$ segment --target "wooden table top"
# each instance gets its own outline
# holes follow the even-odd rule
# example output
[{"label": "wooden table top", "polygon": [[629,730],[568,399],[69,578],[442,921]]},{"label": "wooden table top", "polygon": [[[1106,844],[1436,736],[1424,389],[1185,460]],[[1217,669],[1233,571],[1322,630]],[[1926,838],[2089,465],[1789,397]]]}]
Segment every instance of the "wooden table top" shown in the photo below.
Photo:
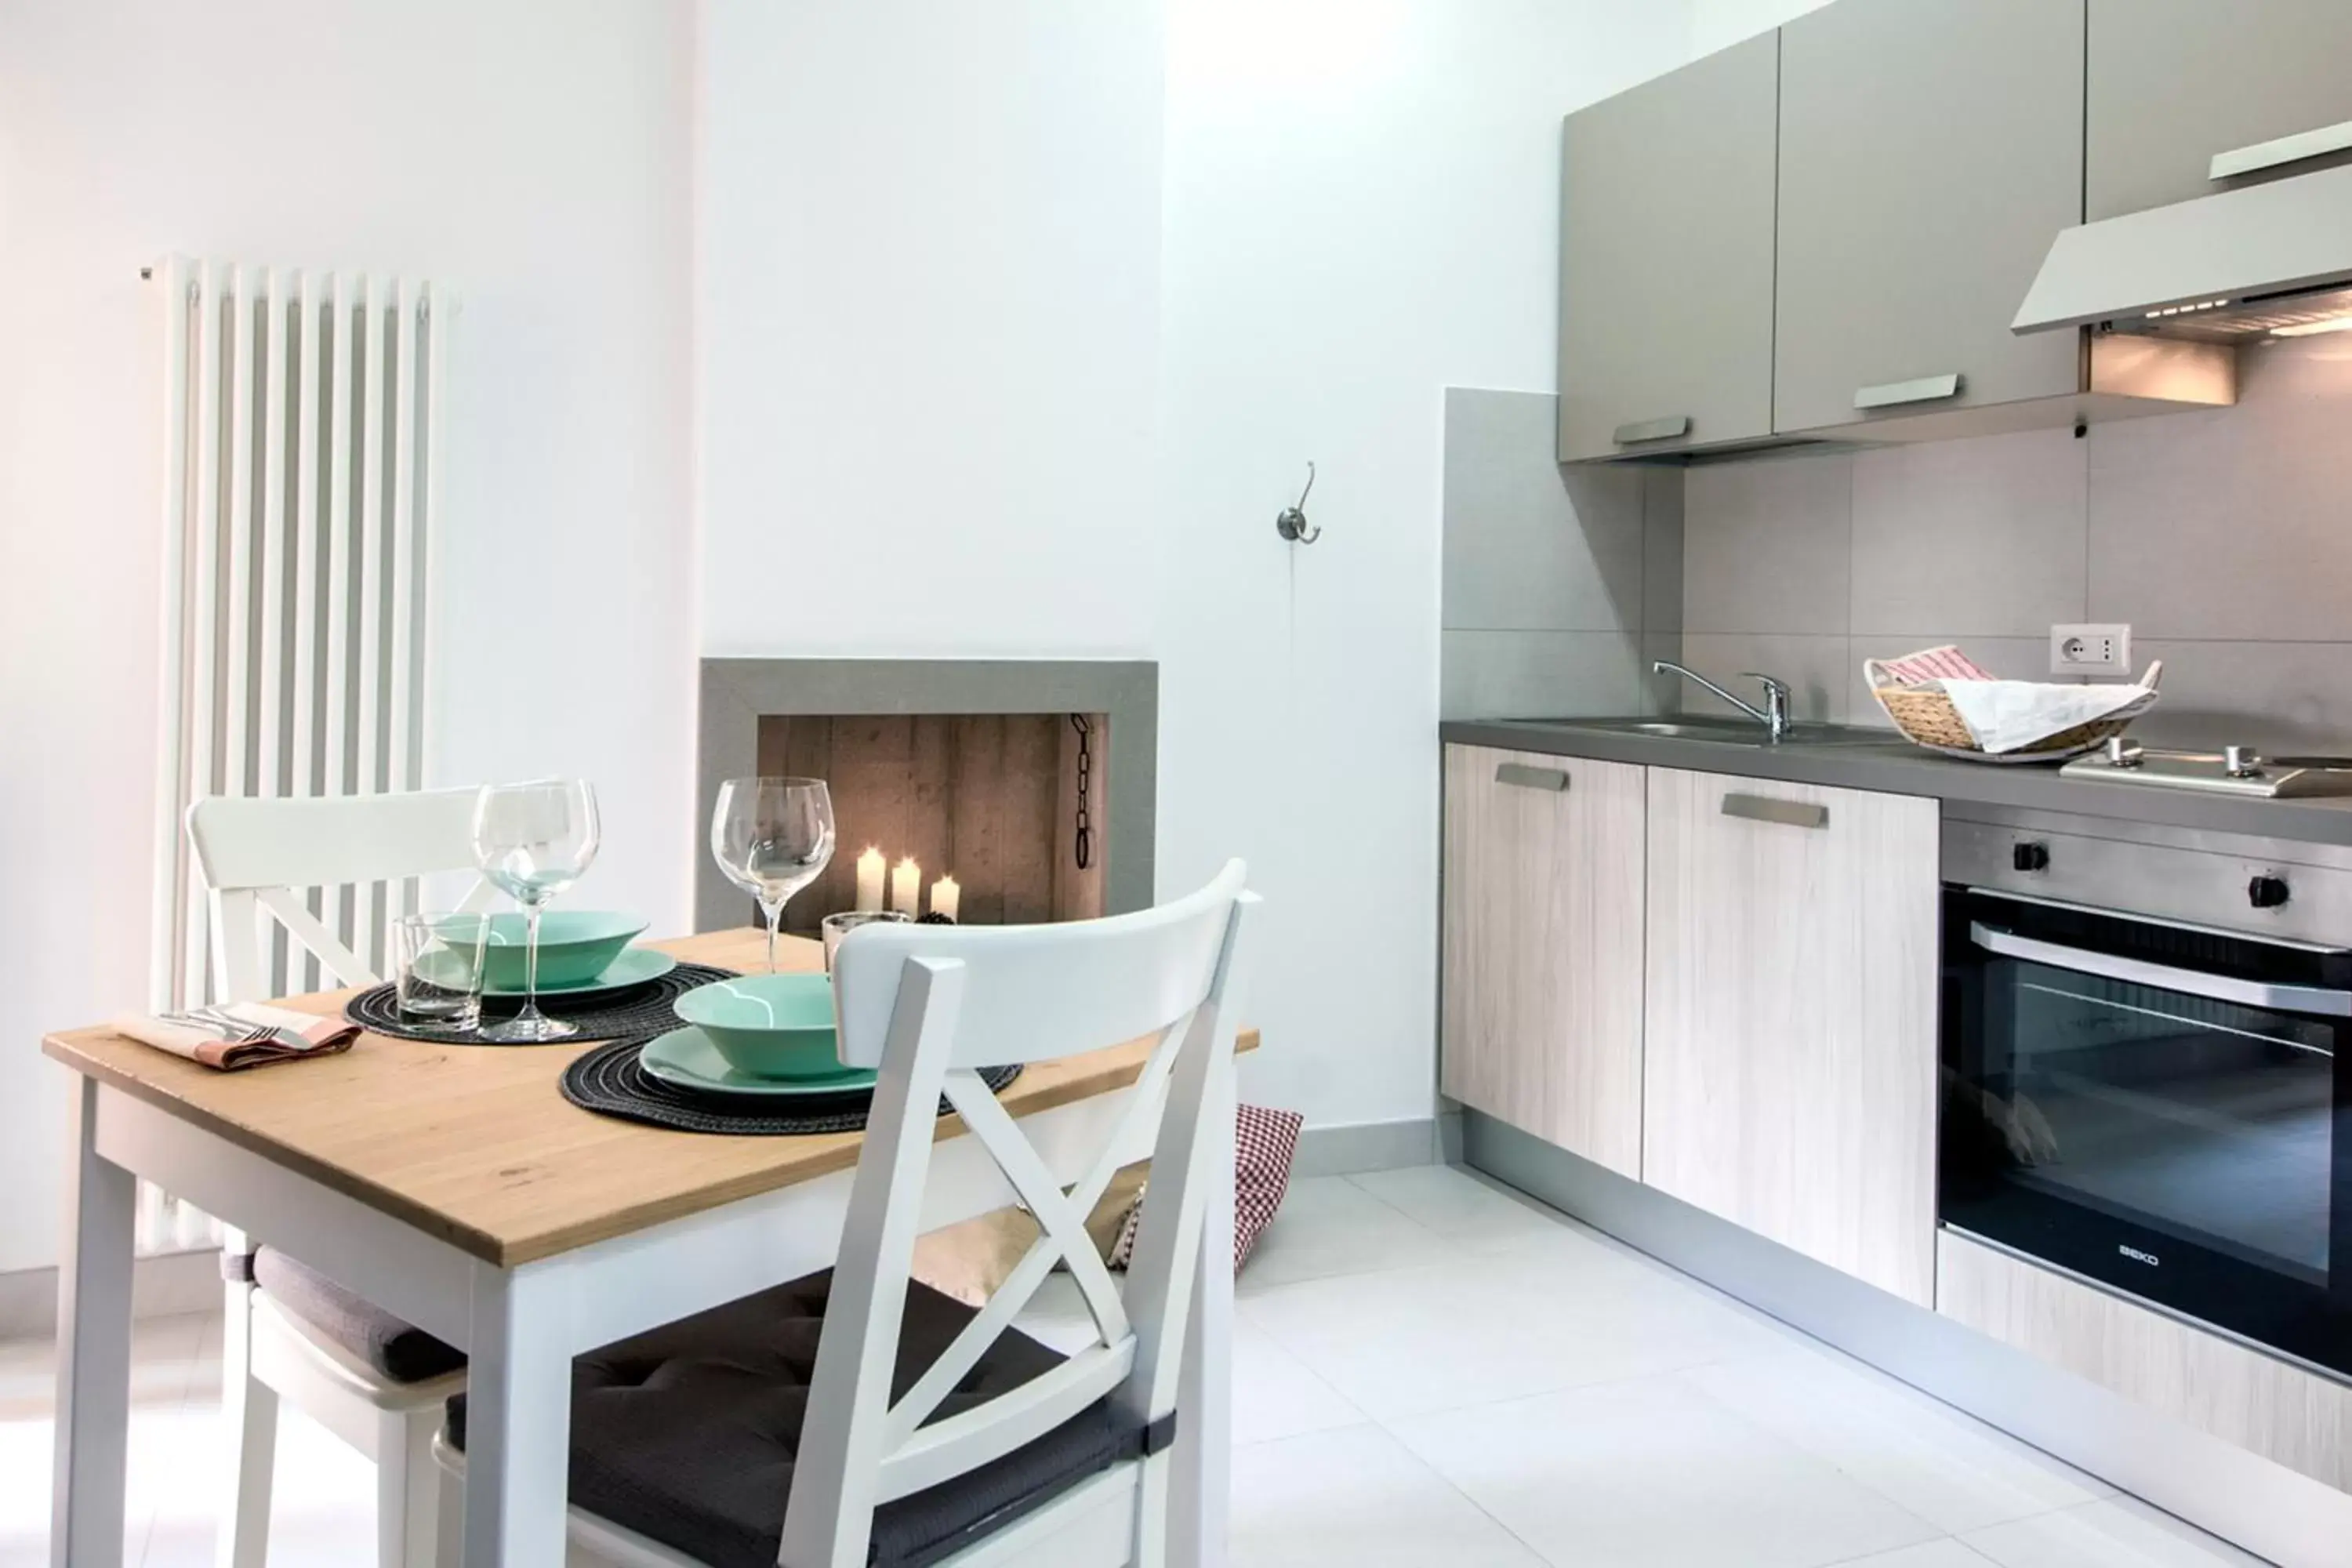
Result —
[{"label": "wooden table top", "polygon": [[[662,1130],[582,1110],[562,1099],[558,1084],[564,1068],[595,1043],[499,1048],[418,1042],[364,1033],[345,1054],[222,1074],[100,1026],[47,1036],[43,1051],[72,1069],[134,1096],[498,1265],[515,1266],[852,1166],[862,1134],[728,1137]],[[1130,1085],[1139,1071],[1150,1042],[1138,1041],[1027,1068],[1003,1095],[1016,1118]],[[735,930],[654,944],[681,958],[749,972],[763,967],[762,933]],[[819,943],[788,937],[779,942],[780,966],[810,971],[822,966]],[[337,1013],[352,991],[290,999],[285,1005]],[[1244,1031],[1240,1048],[1255,1048],[1255,1032]],[[943,1118],[942,1136],[959,1125]]]}]

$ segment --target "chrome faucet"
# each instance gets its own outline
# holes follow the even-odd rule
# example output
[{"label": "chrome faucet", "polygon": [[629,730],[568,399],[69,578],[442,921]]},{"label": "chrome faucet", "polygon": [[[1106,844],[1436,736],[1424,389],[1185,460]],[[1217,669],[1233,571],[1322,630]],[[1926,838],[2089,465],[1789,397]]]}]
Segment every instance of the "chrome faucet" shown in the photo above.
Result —
[{"label": "chrome faucet", "polygon": [[1763,706],[1759,709],[1696,672],[1671,660],[1655,660],[1653,665],[1654,674],[1675,674],[1698,685],[1766,726],[1769,741],[1776,742],[1786,737],[1791,727],[1789,707],[1790,691],[1787,684],[1773,677],[1757,672],[1743,672],[1742,678],[1759,680],[1763,688]]}]

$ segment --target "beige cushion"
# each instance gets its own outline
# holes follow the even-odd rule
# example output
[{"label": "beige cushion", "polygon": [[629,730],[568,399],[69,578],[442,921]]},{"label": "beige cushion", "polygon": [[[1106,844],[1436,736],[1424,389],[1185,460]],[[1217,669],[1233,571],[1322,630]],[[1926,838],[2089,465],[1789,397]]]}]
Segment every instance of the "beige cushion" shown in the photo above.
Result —
[{"label": "beige cushion", "polygon": [[[1022,1208],[1004,1208],[924,1236],[918,1239],[912,1270],[913,1278],[955,1300],[973,1306],[986,1302],[1040,1235],[1034,1220]],[[1120,1170],[1087,1219],[1087,1230],[1100,1254],[1108,1259],[1149,1173],[1148,1160]]]}]

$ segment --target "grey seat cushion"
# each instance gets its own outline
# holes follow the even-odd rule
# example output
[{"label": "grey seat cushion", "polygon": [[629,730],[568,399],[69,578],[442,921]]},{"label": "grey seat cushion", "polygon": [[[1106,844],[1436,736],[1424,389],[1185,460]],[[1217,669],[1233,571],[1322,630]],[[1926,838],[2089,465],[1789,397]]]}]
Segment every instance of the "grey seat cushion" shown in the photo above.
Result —
[{"label": "grey seat cushion", "polygon": [[352,1353],[389,1381],[403,1384],[424,1382],[466,1367],[466,1353],[369,1302],[278,1249],[263,1246],[252,1256],[251,1273],[254,1283],[278,1305],[330,1342]]},{"label": "grey seat cushion", "polygon": [[[828,1270],[579,1356],[574,1362],[569,1485],[571,1503],[719,1568],[774,1568],[831,1279]],[[955,1479],[886,1505],[876,1513],[869,1561],[879,1568],[919,1568],[948,1555],[1117,1462],[1142,1452],[1142,1435],[1103,1401],[1021,1449]],[[893,1398],[903,1394],[975,1314],[974,1310],[919,1283],[910,1286],[893,1382]],[[1006,1332],[931,1417],[944,1419],[1042,1374],[1065,1358],[1014,1331]],[[463,1448],[467,1404],[462,1394],[449,1403],[448,1437]]]}]

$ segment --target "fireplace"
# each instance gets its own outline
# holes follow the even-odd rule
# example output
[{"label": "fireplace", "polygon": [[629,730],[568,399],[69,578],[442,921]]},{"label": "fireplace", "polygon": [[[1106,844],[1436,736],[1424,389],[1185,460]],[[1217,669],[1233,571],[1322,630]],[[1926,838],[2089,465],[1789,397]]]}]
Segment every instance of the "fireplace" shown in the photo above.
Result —
[{"label": "fireplace", "polygon": [[698,929],[711,930],[755,921],[751,903],[721,877],[707,854],[708,816],[720,780],[752,773],[824,778],[830,787],[837,823],[836,852],[824,875],[787,906],[786,930],[812,935],[824,915],[857,905],[858,861],[870,851],[888,867],[886,885],[920,889],[920,910],[930,910],[940,878],[953,877],[961,922],[996,924],[1082,919],[1147,907],[1152,900],[1157,667],[1142,662],[728,658],[702,661],[696,865]]}]

